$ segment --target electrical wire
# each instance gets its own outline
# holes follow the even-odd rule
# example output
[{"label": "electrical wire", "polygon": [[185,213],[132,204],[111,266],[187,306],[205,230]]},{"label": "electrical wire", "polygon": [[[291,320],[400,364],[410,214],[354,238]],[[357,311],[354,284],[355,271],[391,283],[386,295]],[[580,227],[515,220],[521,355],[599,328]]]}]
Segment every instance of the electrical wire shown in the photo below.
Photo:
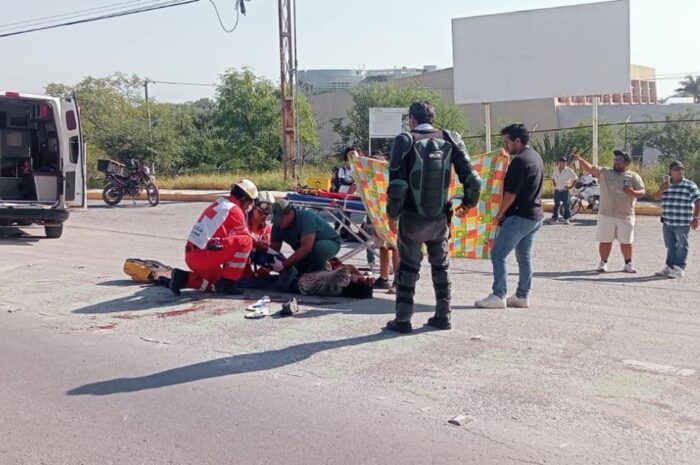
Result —
[{"label": "electrical wire", "polygon": [[148,82],[150,83],[157,84],[174,85],[185,86],[191,86],[212,87],[216,87],[217,85],[218,84],[196,83],[186,82],[164,81],[149,80]]},{"label": "electrical wire", "polygon": [[244,0],[235,0],[236,20],[234,25],[230,30],[225,26],[223,22],[217,6],[214,0],[209,0],[213,7],[220,25],[223,31],[227,33],[231,33],[236,30],[239,23],[240,15],[240,9],[239,4]]},{"label": "electrical wire", "polygon": [[105,15],[82,19],[79,19],[52,25],[38,27],[12,32],[4,33],[0,34],[0,38],[14,36],[28,33],[57,28],[97,21],[115,18],[130,15],[174,7],[198,2],[201,0],[174,0],[172,1],[158,4],[145,7],[122,11]]},{"label": "electrical wire", "polygon": [[111,11],[116,9],[120,9],[128,5],[141,4],[141,5],[151,3],[161,2],[164,0],[150,0],[146,1],[138,0],[131,0],[125,2],[113,4],[105,5],[98,7],[81,10],[60,14],[42,17],[33,19],[14,22],[0,25],[0,29],[19,29],[15,26],[24,25],[24,26],[33,25],[39,25],[42,23],[51,23],[56,22],[59,20],[73,19],[77,17],[84,16],[88,13],[103,13],[107,11]]}]

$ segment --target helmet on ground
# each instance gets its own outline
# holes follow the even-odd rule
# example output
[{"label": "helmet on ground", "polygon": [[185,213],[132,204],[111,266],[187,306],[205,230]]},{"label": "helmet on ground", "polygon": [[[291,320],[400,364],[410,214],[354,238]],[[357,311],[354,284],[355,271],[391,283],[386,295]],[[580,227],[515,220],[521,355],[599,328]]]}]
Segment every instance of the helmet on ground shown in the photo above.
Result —
[{"label": "helmet on ground", "polygon": [[257,187],[251,180],[247,179],[242,179],[233,185],[240,189],[252,200],[256,200],[259,194]]}]

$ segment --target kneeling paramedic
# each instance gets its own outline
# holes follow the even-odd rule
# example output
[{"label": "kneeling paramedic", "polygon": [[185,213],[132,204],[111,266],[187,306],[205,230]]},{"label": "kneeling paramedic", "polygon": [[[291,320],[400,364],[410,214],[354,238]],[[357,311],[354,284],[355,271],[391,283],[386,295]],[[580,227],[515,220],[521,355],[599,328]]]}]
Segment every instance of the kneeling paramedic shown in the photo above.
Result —
[{"label": "kneeling paramedic", "polygon": [[272,266],[272,270],[279,273],[293,268],[300,274],[315,272],[324,270],[329,260],[337,255],[341,246],[339,234],[324,220],[316,212],[309,210],[298,210],[286,200],[281,200],[273,204],[272,209],[273,216],[272,221],[273,225],[271,235],[271,249],[280,252],[283,243],[287,243],[295,252],[283,261],[277,259]]},{"label": "kneeling paramedic", "polygon": [[246,213],[258,197],[257,187],[251,180],[243,179],[232,186],[230,196],[220,198],[214,202],[204,211],[191,231],[185,249],[185,260],[191,272],[174,268],[169,289],[178,296],[182,288],[189,288],[231,294],[242,294],[236,283],[242,276],[254,243],[246,223]]},{"label": "kneeling paramedic", "polygon": [[481,190],[481,179],[471,165],[467,150],[459,134],[433,127],[434,113],[432,105],[427,102],[414,102],[409,109],[409,122],[410,132],[400,134],[395,138],[389,166],[390,179],[387,209],[390,229],[398,234],[400,264],[397,279],[396,317],[388,323],[386,329],[404,333],[412,332],[411,318],[414,311],[414,295],[423,256],[421,246],[425,243],[431,266],[433,284],[436,300],[435,315],[428,320],[428,325],[441,329],[451,329],[451,285],[448,273],[449,263],[448,255],[450,227],[452,212],[449,191],[453,166],[464,191],[463,203],[457,210],[458,215],[464,214],[478,203]]}]

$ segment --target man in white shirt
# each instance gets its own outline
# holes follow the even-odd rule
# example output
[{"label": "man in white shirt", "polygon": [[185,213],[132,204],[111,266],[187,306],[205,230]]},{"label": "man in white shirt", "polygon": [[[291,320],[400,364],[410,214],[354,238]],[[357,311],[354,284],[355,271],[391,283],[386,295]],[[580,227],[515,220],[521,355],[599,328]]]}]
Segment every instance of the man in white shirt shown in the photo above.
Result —
[{"label": "man in white shirt", "polygon": [[563,203],[563,220],[564,224],[570,224],[569,218],[571,217],[569,198],[569,191],[578,179],[574,170],[567,166],[568,161],[566,157],[561,157],[558,162],[556,167],[553,172],[552,179],[555,187],[554,200],[554,208],[552,218],[546,221],[547,224],[556,224],[558,221],[560,207]]}]

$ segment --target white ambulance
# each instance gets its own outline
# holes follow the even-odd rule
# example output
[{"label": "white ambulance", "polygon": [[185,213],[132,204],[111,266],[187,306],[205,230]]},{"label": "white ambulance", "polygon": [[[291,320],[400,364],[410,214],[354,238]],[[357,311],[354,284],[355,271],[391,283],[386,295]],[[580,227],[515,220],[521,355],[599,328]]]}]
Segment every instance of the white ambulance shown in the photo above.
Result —
[{"label": "white ambulance", "polygon": [[60,99],[48,96],[24,94],[17,92],[0,92],[0,227],[14,226],[43,225],[48,238],[58,238],[62,235],[64,221],[69,217],[69,206],[86,207],[87,196],[86,181],[86,153],[81,131],[79,110],[75,98]]}]

